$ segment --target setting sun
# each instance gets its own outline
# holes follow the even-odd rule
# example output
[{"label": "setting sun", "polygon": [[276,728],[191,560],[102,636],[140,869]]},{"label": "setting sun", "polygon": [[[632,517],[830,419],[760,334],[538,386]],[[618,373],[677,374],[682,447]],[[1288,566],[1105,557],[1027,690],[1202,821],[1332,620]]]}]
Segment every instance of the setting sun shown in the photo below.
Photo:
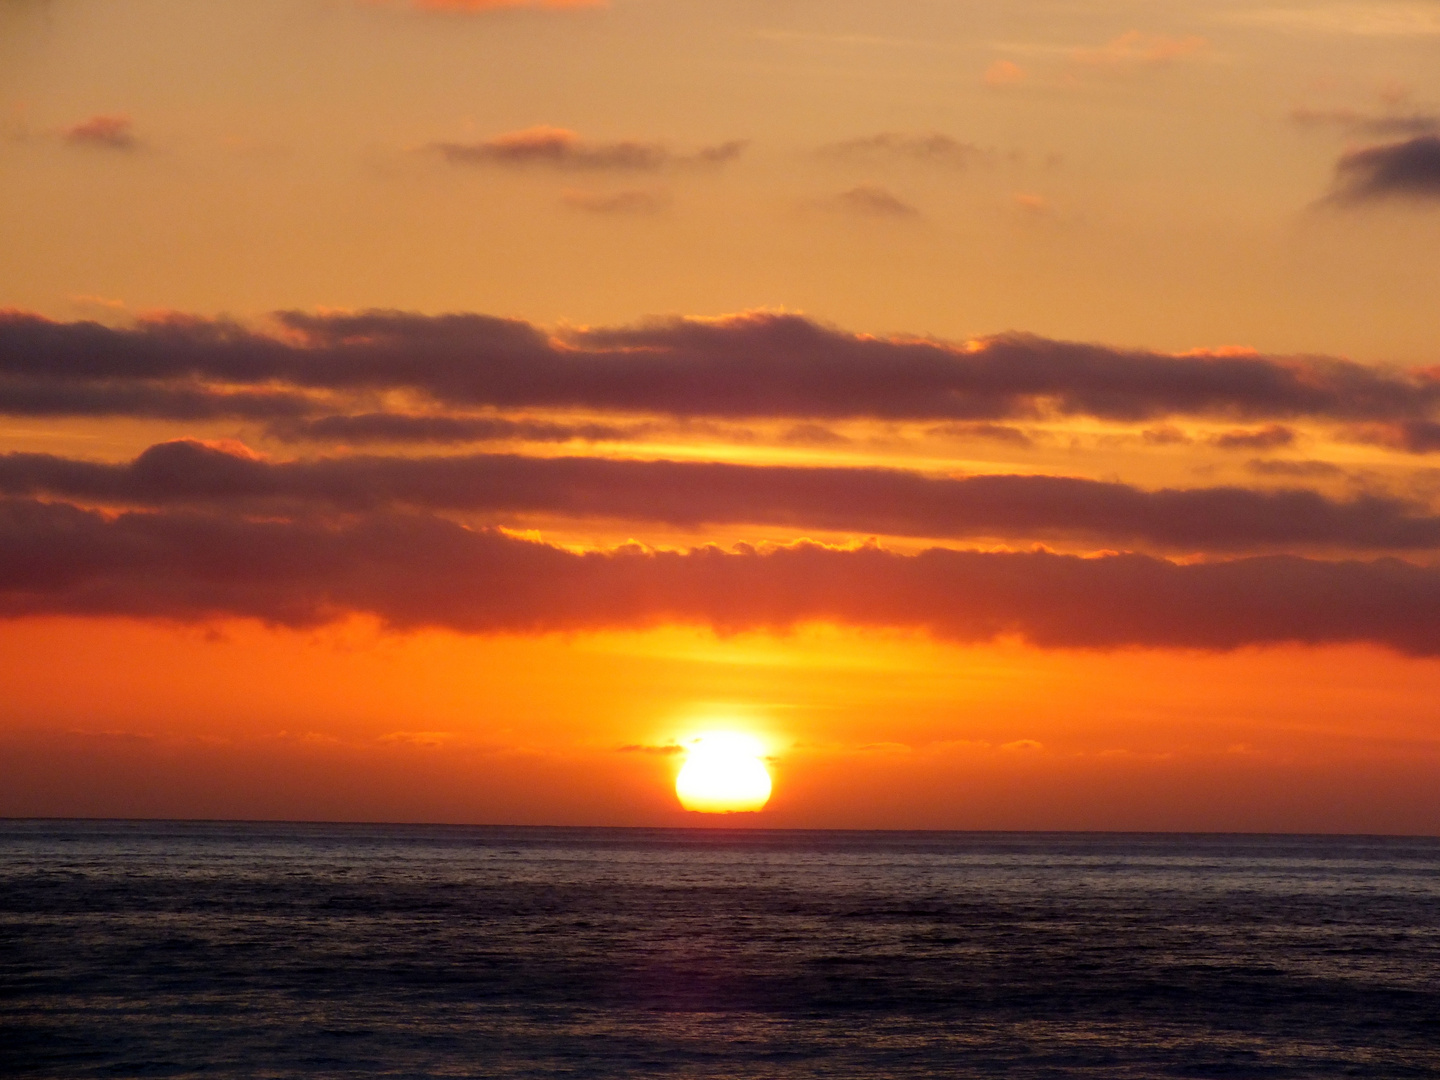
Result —
[{"label": "setting sun", "polygon": [[772,792],[772,782],[763,760],[764,749],[757,739],[747,735],[724,731],[703,733],[688,744],[687,758],[677,777],[675,790],[685,810],[709,813],[757,811],[764,807]]}]

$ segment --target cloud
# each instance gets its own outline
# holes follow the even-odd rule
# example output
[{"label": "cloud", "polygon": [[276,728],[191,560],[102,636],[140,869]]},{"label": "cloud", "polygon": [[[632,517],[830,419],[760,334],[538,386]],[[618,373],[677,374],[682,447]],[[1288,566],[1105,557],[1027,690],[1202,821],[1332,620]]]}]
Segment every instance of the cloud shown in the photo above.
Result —
[{"label": "cloud", "polygon": [[1291,122],[1303,127],[1335,127],[1361,134],[1383,137],[1414,136],[1440,132],[1440,115],[1420,113],[1406,114],[1369,114],[1346,108],[1324,109],[1298,107],[1288,114]]},{"label": "cloud", "polygon": [[126,303],[120,299],[91,294],[73,294],[68,299],[77,309],[98,309],[105,312],[124,312],[127,308]]},{"label": "cloud", "polygon": [[886,132],[826,145],[817,152],[822,157],[840,161],[869,162],[884,160],[899,160],[964,168],[985,154],[979,147],[940,133],[913,134]]},{"label": "cloud", "polygon": [[1193,55],[1206,49],[1209,43],[1202,37],[1192,35],[1173,37],[1162,34],[1151,34],[1131,29],[1097,48],[1076,49],[1072,55],[1077,62],[1094,67],[1130,67],[1163,65],[1183,57]]},{"label": "cloud", "polygon": [[665,143],[630,140],[596,143],[584,141],[572,130],[546,126],[537,126],[473,143],[433,142],[428,147],[453,164],[513,167],[538,167],[582,171],[654,171],[671,164],[718,165],[732,161],[743,152],[746,142],[737,140],[702,148],[690,155],[676,155]]},{"label": "cloud", "polygon": [[780,441],[788,444],[808,446],[837,446],[847,444],[852,440],[826,426],[807,422],[793,425],[780,435]]},{"label": "cloud", "polygon": [[862,216],[882,218],[910,218],[918,216],[919,211],[885,188],[877,185],[861,185],[838,194],[828,204],[846,212]]},{"label": "cloud", "polygon": [[504,9],[527,8],[568,9],[608,7],[609,0],[410,0],[411,6],[419,10],[428,11],[471,13],[486,12]]},{"label": "cloud", "polygon": [[1440,135],[1423,135],[1404,141],[1359,149],[1346,154],[1337,161],[1334,188],[1326,201],[1346,205],[1352,205],[1387,200],[1440,200]]},{"label": "cloud", "polygon": [[702,147],[693,153],[690,157],[678,159],[682,162],[698,165],[721,165],[737,159],[743,154],[749,144],[749,140],[729,140],[724,142]]},{"label": "cloud", "polygon": [[1260,450],[1275,449],[1293,444],[1295,437],[1294,431],[1282,425],[1270,425],[1258,430],[1248,431],[1241,430],[1221,433],[1210,439],[1211,444],[1221,449],[1232,450]]},{"label": "cloud", "polygon": [[66,130],[63,136],[72,144],[118,150],[135,150],[139,145],[131,118],[122,114],[94,115]]},{"label": "cloud", "polygon": [[1218,15],[1228,21],[1324,33],[1376,37],[1410,37],[1440,34],[1440,12],[1431,0],[1372,0],[1367,3],[1347,2],[1295,5],[1281,5],[1228,12]]},{"label": "cloud", "polygon": [[[855,337],[796,316],[759,313],[718,320],[669,319],[627,328],[581,330],[570,337],[574,345],[684,361],[684,382],[695,398],[726,399],[722,412],[757,415],[858,416],[982,420],[1029,416],[1043,409],[1124,421],[1179,414],[1245,417],[1343,417],[1427,413],[1440,399],[1440,381],[1426,373],[1393,372],[1326,357],[1271,357],[1227,351],[1165,354],[1056,341],[1025,334],[998,335],[955,346],[928,340]],[[749,391],[763,391],[764,404],[742,405],[740,387],[710,383],[722,370],[739,378],[744,371]]]},{"label": "cloud", "polygon": [[30,500],[0,501],[0,614],[12,617],[37,614],[108,615],[193,621],[246,616],[290,626],[316,625],[355,613],[372,614],[394,628],[432,626],[472,633],[525,633],[637,628],[669,623],[705,625],[722,632],[781,630],[809,621],[919,630],[950,641],[982,641],[1013,634],[1042,647],[1105,649],[1136,647],[1221,650],[1262,644],[1364,642],[1424,656],[1440,655],[1440,571],[1396,560],[1329,562],[1283,555],[1184,565],[1138,554],[1085,558],[1041,552],[1003,553],[933,549],[907,557],[878,548],[836,549],[805,543],[768,550],[703,548],[661,553],[634,546],[580,553],[423,516],[378,515],[340,524],[243,520],[185,513],[127,513],[114,516]]},{"label": "cloud", "polygon": [[1425,454],[1440,451],[1440,423],[1427,420],[1414,420],[1401,423],[1369,426],[1352,432],[1352,436],[1358,440],[1413,454]]},{"label": "cloud", "polygon": [[582,142],[574,131],[559,128],[539,126],[498,136],[488,141],[472,143],[436,142],[430,146],[454,164],[537,165],[578,169],[657,169],[669,159],[669,153],[663,144],[628,141],[595,144]]},{"label": "cloud", "polygon": [[300,392],[273,390],[215,390],[208,387],[140,380],[96,380],[72,381],[0,377],[0,415],[39,416],[133,417],[149,419],[182,420],[238,419],[276,421],[315,413],[321,406],[314,398]]},{"label": "cloud", "polygon": [[582,441],[589,442],[632,440],[649,434],[654,425],[637,424],[567,423],[522,419],[390,413],[368,413],[353,415],[336,415],[273,421],[267,426],[267,434],[286,442],[317,442],[350,445],[382,443],[439,443],[448,444],[501,441],[554,442]]},{"label": "cloud", "polygon": [[1345,471],[1339,466],[1329,462],[1313,460],[1295,461],[1263,459],[1256,459],[1247,462],[1247,469],[1255,474],[1265,476],[1283,476],[1291,478],[1314,478],[1342,476]]},{"label": "cloud", "polygon": [[1000,87],[1017,85],[1025,81],[1029,74],[1019,65],[1009,60],[1003,59],[997,59],[985,71],[983,80],[987,86]]},{"label": "cloud", "polygon": [[577,191],[567,191],[562,198],[567,205],[579,210],[601,215],[652,215],[665,209],[670,204],[669,196],[664,192],[645,190],[627,190],[618,192],[596,193]]},{"label": "cloud", "polygon": [[850,417],[991,423],[1046,415],[1083,416],[1130,422],[1185,415],[1248,421],[1280,421],[1302,417],[1355,423],[1430,420],[1440,401],[1440,378],[1434,372],[1387,370],[1336,358],[1268,356],[1228,350],[1171,354],[1003,334],[962,343],[851,334],[797,315],[757,312],[712,319],[673,317],[627,326],[566,328],[552,334],[526,322],[469,314],[429,316],[387,310],[352,313],[278,312],[271,334],[220,321],[174,316],[120,328],[0,311],[0,408],[59,412],[72,400],[78,413],[118,415],[128,394],[139,415],[154,416],[166,401],[203,408],[264,402],[222,397],[252,385],[292,418],[305,404],[292,396],[324,394],[335,400],[390,390],[412,393],[448,409],[565,408],[691,418],[773,417],[822,421]]},{"label": "cloud", "polygon": [[1022,430],[1012,426],[987,423],[978,423],[962,424],[941,424],[927,432],[931,436],[947,437],[967,439],[983,439],[1027,447],[1033,445],[1033,439]]},{"label": "cloud", "polygon": [[1048,218],[1054,216],[1055,210],[1051,202],[1039,194],[1017,192],[1012,194],[1012,203],[1019,211],[1028,216],[1036,218]]},{"label": "cloud", "polygon": [[1146,445],[1153,446],[1187,445],[1193,442],[1190,436],[1182,430],[1172,425],[1164,425],[1159,427],[1144,430],[1141,434],[1141,439]]},{"label": "cloud", "polygon": [[418,458],[359,456],[268,462],[238,448],[184,440],[153,445],[129,464],[108,464],[26,453],[0,454],[0,493],[11,496],[63,498],[115,506],[206,507],[240,513],[370,513],[395,510],[560,515],[695,527],[719,524],[748,524],[869,534],[953,538],[1000,537],[1012,541],[1076,536],[1112,545],[1146,544],[1190,551],[1245,551],[1288,545],[1363,550],[1433,550],[1440,547],[1440,518],[1398,499],[1366,494],[1343,502],[1306,490],[1257,491],[1234,487],[1146,490],[1122,483],[1039,475],[982,475],[954,478],[883,468],[760,466],[719,463],[483,454]]}]

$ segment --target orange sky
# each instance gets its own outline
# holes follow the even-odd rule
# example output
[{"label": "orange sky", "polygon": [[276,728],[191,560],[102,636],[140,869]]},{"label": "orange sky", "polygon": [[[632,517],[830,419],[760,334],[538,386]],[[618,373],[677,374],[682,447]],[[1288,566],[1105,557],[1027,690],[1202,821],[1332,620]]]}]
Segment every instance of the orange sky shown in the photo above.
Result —
[{"label": "orange sky", "polygon": [[24,211],[0,215],[0,815],[179,816],[600,824],[691,824],[672,792],[686,740],[712,727],[746,730],[764,741],[776,787],[759,826],[1440,832],[1440,471],[1440,63],[1440,19],[1431,3],[931,4],[632,0],[579,4],[0,1],[0,203]]}]

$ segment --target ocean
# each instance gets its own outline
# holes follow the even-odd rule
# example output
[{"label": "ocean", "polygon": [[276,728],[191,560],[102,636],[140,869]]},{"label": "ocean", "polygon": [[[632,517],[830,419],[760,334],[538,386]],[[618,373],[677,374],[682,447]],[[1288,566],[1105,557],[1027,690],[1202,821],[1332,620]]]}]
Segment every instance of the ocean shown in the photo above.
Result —
[{"label": "ocean", "polygon": [[664,1077],[683,1078],[1440,1077],[1440,840],[1419,838],[1187,835],[811,832],[0,820],[0,1074],[9,1077]]}]

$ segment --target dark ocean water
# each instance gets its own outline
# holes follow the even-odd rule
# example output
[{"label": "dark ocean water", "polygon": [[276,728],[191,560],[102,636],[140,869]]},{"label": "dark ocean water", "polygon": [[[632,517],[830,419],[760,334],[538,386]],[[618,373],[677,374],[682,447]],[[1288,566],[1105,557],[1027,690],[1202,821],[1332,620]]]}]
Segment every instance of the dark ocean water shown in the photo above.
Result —
[{"label": "dark ocean water", "polygon": [[1125,835],[839,833],[0,821],[0,1073],[5,1076],[408,1077],[1440,1077],[1440,840],[1416,839]]}]

